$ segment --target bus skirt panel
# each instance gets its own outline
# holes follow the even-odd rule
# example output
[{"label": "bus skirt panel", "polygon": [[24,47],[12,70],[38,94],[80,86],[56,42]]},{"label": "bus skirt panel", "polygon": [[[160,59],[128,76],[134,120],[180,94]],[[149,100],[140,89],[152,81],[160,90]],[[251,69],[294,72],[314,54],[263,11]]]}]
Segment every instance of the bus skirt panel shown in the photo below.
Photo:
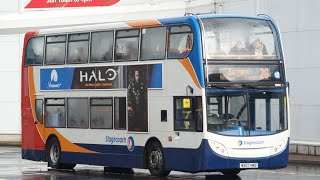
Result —
[{"label": "bus skirt panel", "polygon": [[234,169],[241,169],[239,170],[252,169],[250,168],[240,167],[240,163],[245,163],[255,165],[254,168],[263,169],[273,169],[282,168],[286,167],[288,162],[289,146],[287,146],[285,150],[279,154],[273,156],[257,158],[234,158],[222,156],[215,153],[211,148],[208,142],[208,140],[204,139],[201,144],[201,146],[197,149],[168,148],[165,149],[166,165],[167,169],[180,171],[191,172],[195,173],[198,172],[210,172],[227,170]]}]

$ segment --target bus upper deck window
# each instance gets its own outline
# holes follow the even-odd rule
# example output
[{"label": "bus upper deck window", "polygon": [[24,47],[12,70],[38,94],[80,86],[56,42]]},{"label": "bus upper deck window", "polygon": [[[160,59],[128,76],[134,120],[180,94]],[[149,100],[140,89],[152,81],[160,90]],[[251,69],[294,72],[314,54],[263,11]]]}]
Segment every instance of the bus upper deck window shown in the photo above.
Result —
[{"label": "bus upper deck window", "polygon": [[42,65],[43,63],[43,55],[44,41],[44,37],[34,37],[29,40],[26,48],[25,59],[25,65]]},{"label": "bus upper deck window", "polygon": [[168,58],[183,58],[187,57],[190,53],[192,49],[193,43],[193,34],[190,27],[186,25],[182,25],[184,26],[174,26],[170,27],[169,42],[168,54]]},{"label": "bus upper deck window", "polygon": [[165,59],[166,36],[166,27],[153,27],[149,28],[146,28],[142,29],[141,49],[141,60],[150,60],[155,59],[153,60],[160,59]]},{"label": "bus upper deck window", "polygon": [[113,31],[110,31],[106,32],[96,32],[92,33],[91,48],[91,57],[90,61],[93,62],[111,62],[113,58],[113,43],[114,35]]},{"label": "bus upper deck window", "polygon": [[115,61],[121,61],[136,60],[138,59],[139,33],[139,29],[130,29],[128,30],[118,30],[116,33],[116,37],[115,56]]},{"label": "bus upper deck window", "polygon": [[58,35],[54,36],[49,36],[47,37],[46,50],[46,61],[45,59],[46,64],[54,65],[57,64],[64,64],[65,60],[65,56],[66,52],[65,53],[66,43],[66,35]]},{"label": "bus upper deck window", "polygon": [[83,34],[77,34],[69,35],[68,50],[68,55],[67,62],[70,63],[86,63],[88,62],[89,40],[89,33],[85,33]]}]

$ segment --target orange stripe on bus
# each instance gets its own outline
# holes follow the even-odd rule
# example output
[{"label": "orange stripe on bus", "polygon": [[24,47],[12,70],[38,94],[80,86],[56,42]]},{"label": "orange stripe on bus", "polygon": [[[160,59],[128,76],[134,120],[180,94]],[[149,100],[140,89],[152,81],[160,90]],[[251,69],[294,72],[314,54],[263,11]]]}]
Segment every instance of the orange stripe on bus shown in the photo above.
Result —
[{"label": "orange stripe on bus", "polygon": [[[28,68],[28,76],[29,80],[28,78],[29,84],[29,95],[31,107],[32,112],[32,116],[34,121],[38,121],[35,111],[35,90],[34,79],[33,68],[34,67],[30,66]],[[37,126],[37,129],[40,136],[43,142],[44,143],[45,143],[44,138],[44,134],[39,129],[39,125],[40,126],[42,126],[42,127],[40,127],[41,129],[43,127],[43,125],[39,123],[35,126]]]},{"label": "orange stripe on bus", "polygon": [[56,135],[59,140],[62,152],[63,151],[69,152],[73,152],[90,153],[96,153],[96,152],[86,149],[74,144],[67,139],[63,136],[54,128],[48,128],[47,127],[46,132],[47,139],[49,135],[54,134]]},{"label": "orange stripe on bus", "polygon": [[[92,153],[96,153],[96,152],[86,149],[74,144],[68,140],[62,135],[54,128],[45,128],[44,126],[44,122],[43,124],[39,123],[37,123],[36,127],[43,141],[45,142],[50,135],[53,134],[57,136],[60,143],[61,149],[63,151],[73,152]],[[33,67],[30,66],[28,70],[29,82],[29,94],[33,117],[36,121],[37,120],[35,108],[35,87],[34,80]],[[43,133],[41,130],[41,129],[45,129]]]},{"label": "orange stripe on bus", "polygon": [[182,58],[184,59],[179,59],[179,61],[184,67],[192,78],[196,86],[200,89],[201,89],[201,87],[195,72],[191,63],[189,59],[190,58]]},{"label": "orange stripe on bus", "polygon": [[131,21],[127,22],[128,25],[134,28],[142,27],[153,26],[158,26],[162,24],[159,21],[155,20],[140,20],[138,21]]}]

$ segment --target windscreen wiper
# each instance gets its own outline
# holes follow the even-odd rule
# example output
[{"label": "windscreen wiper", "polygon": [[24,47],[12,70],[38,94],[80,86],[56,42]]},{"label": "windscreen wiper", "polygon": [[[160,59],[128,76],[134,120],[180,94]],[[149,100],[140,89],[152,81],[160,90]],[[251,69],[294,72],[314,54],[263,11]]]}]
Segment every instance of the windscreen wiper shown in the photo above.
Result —
[{"label": "windscreen wiper", "polygon": [[258,87],[250,84],[244,83],[242,83],[241,86],[248,89],[257,89]]}]

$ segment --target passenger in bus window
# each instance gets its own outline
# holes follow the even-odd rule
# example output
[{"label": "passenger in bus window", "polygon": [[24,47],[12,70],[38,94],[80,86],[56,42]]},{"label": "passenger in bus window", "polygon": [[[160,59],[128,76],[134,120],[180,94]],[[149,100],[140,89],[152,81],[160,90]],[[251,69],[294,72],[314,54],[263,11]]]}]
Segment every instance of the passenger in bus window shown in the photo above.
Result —
[{"label": "passenger in bus window", "polygon": [[234,44],[232,48],[230,49],[229,54],[230,55],[245,55],[249,54],[248,50],[247,49],[243,47],[243,43],[241,41],[237,40]]},{"label": "passenger in bus window", "polygon": [[186,57],[190,52],[192,48],[193,41],[191,36],[189,33],[186,37],[186,43],[185,48],[182,48],[180,52],[180,56],[182,57]]},{"label": "passenger in bus window", "polygon": [[192,38],[190,34],[188,34],[187,37],[186,45],[186,49],[187,51],[191,51],[193,42]]},{"label": "passenger in bus window", "polygon": [[123,59],[124,55],[124,50],[123,46],[116,45],[118,46],[116,46],[115,59],[119,60],[122,59]]},{"label": "passenger in bus window", "polygon": [[260,38],[255,39],[250,45],[249,48],[248,48],[251,55],[268,55],[268,53],[266,47],[262,41],[261,42]]},{"label": "passenger in bus window", "polygon": [[74,52],[71,57],[71,61],[69,62],[80,63],[84,63],[86,62],[86,58],[87,58],[84,52],[84,49],[81,47],[77,47],[79,48],[75,48],[74,51]]},{"label": "passenger in bus window", "polygon": [[53,112],[49,111],[46,111],[46,126],[49,127],[60,127],[64,126],[63,115],[63,114],[60,109],[58,109]]}]

